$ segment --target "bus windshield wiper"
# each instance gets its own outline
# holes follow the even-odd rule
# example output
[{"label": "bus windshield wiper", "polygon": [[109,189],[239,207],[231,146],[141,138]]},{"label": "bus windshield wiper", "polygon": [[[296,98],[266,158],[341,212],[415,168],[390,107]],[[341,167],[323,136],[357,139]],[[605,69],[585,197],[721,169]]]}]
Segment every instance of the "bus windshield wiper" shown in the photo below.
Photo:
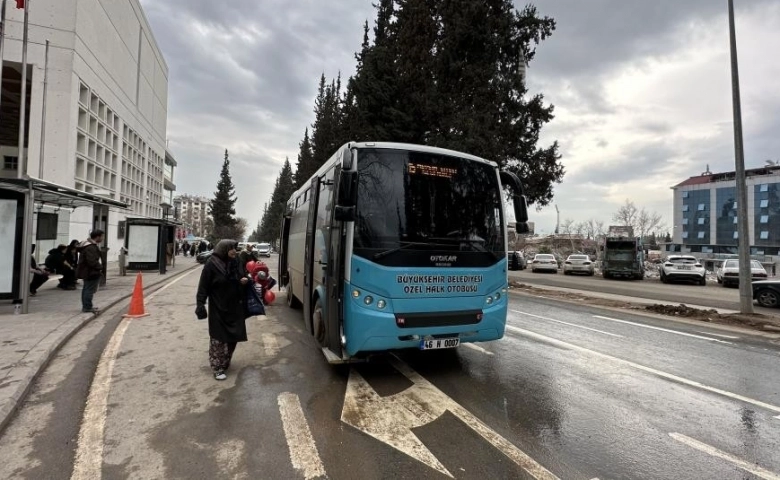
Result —
[{"label": "bus windshield wiper", "polygon": [[396,252],[413,246],[450,246],[446,244],[441,244],[425,242],[421,242],[401,241],[401,245],[397,247],[384,251],[375,254],[373,257],[374,261]]}]

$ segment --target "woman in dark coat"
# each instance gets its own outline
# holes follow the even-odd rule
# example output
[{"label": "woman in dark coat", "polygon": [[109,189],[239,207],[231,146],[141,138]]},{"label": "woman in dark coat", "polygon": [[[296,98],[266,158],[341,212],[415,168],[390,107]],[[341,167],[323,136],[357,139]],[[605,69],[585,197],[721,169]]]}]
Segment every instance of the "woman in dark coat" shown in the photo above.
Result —
[{"label": "woman in dark coat", "polygon": [[45,267],[51,272],[55,272],[62,276],[57,287],[61,289],[70,290],[77,288],[73,285],[75,281],[75,270],[68,260],[67,250],[67,246],[61,243],[57,248],[50,250],[45,260]]},{"label": "woman in dark coat", "polygon": [[[77,248],[81,242],[75,239],[70,242],[67,248],[66,253],[66,259],[70,265],[74,267],[78,265],[78,252]],[[70,277],[68,287],[73,287],[74,290],[78,281],[74,273],[71,279]]]},{"label": "woman in dark coat", "polygon": [[[221,240],[216,246],[212,255],[206,264],[201,274],[196,297],[196,314],[199,319],[208,318],[210,342],[209,357],[211,367],[217,380],[224,380],[234,352],[237,342],[247,341],[245,318],[245,305],[246,286],[249,279],[243,275],[236,259],[237,242],[232,240]],[[208,299],[208,310],[205,309]]]}]

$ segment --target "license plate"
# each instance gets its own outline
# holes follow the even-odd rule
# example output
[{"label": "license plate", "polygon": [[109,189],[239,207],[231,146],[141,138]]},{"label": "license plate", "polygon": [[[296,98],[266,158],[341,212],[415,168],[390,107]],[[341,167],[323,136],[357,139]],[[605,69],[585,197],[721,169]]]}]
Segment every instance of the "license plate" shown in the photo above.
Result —
[{"label": "license plate", "polygon": [[677,268],[680,268],[678,269],[685,270],[690,270],[693,268],[689,266],[681,266]]},{"label": "license plate", "polygon": [[450,348],[456,348],[459,344],[459,338],[455,337],[456,338],[445,338],[429,340],[422,340],[420,343],[420,349],[423,350],[441,349]]}]

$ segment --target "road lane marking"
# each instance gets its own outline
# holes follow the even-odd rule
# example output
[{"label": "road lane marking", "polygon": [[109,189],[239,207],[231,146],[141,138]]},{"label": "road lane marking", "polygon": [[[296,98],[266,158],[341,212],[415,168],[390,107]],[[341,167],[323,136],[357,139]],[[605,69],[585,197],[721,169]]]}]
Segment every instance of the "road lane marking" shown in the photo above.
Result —
[{"label": "road lane marking", "polygon": [[492,356],[495,354],[479,346],[472,343],[465,343],[461,345],[463,346],[487,355]]},{"label": "road lane marking", "polygon": [[532,314],[516,310],[511,310],[512,312],[524,315],[554,322],[567,325],[574,327],[583,329],[611,336],[621,338],[625,338],[621,335],[612,333],[580,325],[562,321],[550,318]]},{"label": "road lane marking", "polygon": [[754,464],[750,463],[735,456],[704,443],[676,432],[673,432],[668,434],[674,439],[688,446],[712,456],[725,460],[733,464],[739,468],[755,475],[763,479],[770,480],[780,480],[780,475]]},{"label": "road lane marking", "polygon": [[714,342],[726,344],[734,344],[731,342],[712,338],[688,333],[678,331],[639,323],[596,315],[593,315],[594,318],[628,324],[644,328],[667,332],[670,333]]},{"label": "road lane marking", "polygon": [[672,374],[616,357],[582,347],[527,330],[508,325],[507,324],[506,329],[527,337],[531,338],[557,346],[589,354],[646,372],[678,383],[715,393],[726,397],[763,408],[771,411],[780,413],[780,407],[714,387],[707,386],[707,385]]},{"label": "road lane marking", "polygon": [[104,434],[110,385],[116,358],[123,337],[132,319],[126,318],[121,321],[119,326],[110,339],[106,348],[102,353],[86,404],[83,418],[79,433],[77,450],[71,480],[90,480],[102,478],[102,470],[104,442]]},{"label": "road lane marking", "polygon": [[722,338],[733,339],[739,339],[742,337],[736,336],[727,335],[712,333],[700,331],[696,331],[702,334],[714,336]]},{"label": "road lane marking", "polygon": [[372,437],[394,448],[449,477],[453,476],[414,434],[411,430],[434,421],[446,412],[450,412],[536,479],[558,480],[554,475],[453,400],[395,356],[390,356],[390,364],[414,384],[401,392],[382,398],[355,369],[351,370],[348,381],[341,418],[343,422]]},{"label": "road lane marking", "polygon": [[326,473],[300,403],[299,397],[294,393],[284,392],[278,396],[278,403],[284,431],[288,446],[292,465],[295,469],[303,474],[306,480],[319,477],[326,477]]},{"label": "road lane marking", "polygon": [[[110,339],[100,358],[87,400],[79,432],[77,448],[71,480],[93,480],[102,478],[102,471],[104,444],[104,435],[107,413],[107,407],[110,390],[112,375],[117,355],[125,333],[131,322],[137,322],[137,319],[124,318],[120,323]],[[188,272],[168,283],[147,298],[150,300],[169,287],[188,276],[192,272]]]}]

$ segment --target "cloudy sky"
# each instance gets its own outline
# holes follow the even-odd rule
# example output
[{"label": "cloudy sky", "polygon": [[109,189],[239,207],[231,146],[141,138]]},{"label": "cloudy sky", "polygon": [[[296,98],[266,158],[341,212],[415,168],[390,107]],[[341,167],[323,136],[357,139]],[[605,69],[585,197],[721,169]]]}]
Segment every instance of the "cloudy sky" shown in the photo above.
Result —
[{"label": "cloudy sky", "polygon": [[[726,0],[540,0],[535,3],[541,14],[556,18],[556,33],[541,45],[529,70],[529,88],[556,106],[556,119],[544,130],[542,145],[558,139],[567,173],[562,184],[555,186],[555,199],[562,221],[596,219],[609,223],[613,212],[627,199],[663,215],[671,228],[671,186],[708,169],[714,172],[734,170],[734,159]],[[237,212],[255,226],[286,156],[294,166],[304,129],[313,122],[313,102],[320,74],[350,76],[355,70],[354,52],[360,48],[363,21],[373,24],[375,13],[370,0],[340,0],[334,3],[317,0],[168,0],[164,2],[141,0],[170,70],[168,133],[171,148],[179,163],[176,182],[179,193],[211,195],[215,188],[225,148],[230,151],[231,169],[238,197]],[[767,159],[780,160],[780,12],[780,2],[773,0],[735,0],[741,83],[746,167],[762,166]],[[556,212],[552,206],[530,212],[538,234],[555,230]]]}]

